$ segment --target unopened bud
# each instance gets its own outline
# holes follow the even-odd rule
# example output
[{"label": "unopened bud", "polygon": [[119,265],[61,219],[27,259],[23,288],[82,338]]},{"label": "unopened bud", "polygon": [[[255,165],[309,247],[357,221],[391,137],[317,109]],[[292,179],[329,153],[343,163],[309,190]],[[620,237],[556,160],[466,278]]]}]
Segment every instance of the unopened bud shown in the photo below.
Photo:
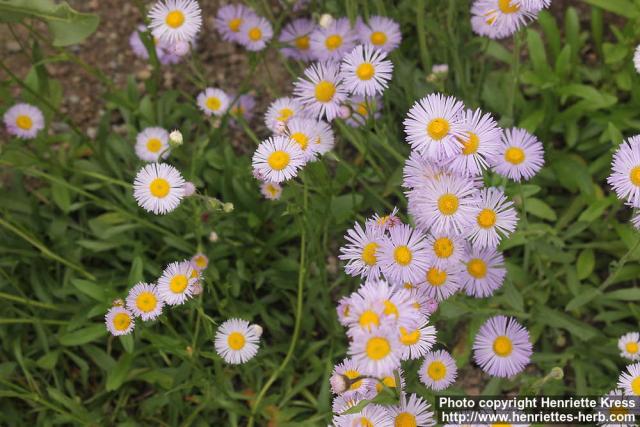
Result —
[{"label": "unopened bud", "polygon": [[209,235],[209,241],[214,242],[218,241],[219,237],[217,233],[214,231],[212,231]]},{"label": "unopened bud", "polygon": [[320,27],[325,28],[329,27],[334,21],[334,18],[329,14],[322,14],[319,20],[319,23]]},{"label": "unopened bud", "polygon": [[196,192],[196,188],[194,184],[192,182],[188,181],[187,180],[183,186],[183,195],[186,197],[188,197],[192,195]]},{"label": "unopened bud", "polygon": [[171,45],[171,46],[169,50],[174,54],[178,56],[182,56],[186,55],[189,51],[190,50],[190,46],[188,42],[184,41],[178,41]]},{"label": "unopened bud", "polygon": [[203,288],[201,284],[198,282],[193,285],[192,286],[192,295],[199,295],[203,292]]},{"label": "unopened bud", "polygon": [[124,302],[121,298],[116,298],[118,299],[113,300],[112,305],[114,307],[124,307],[125,303]]},{"label": "unopened bud", "polygon": [[274,131],[275,134],[278,135],[282,135],[285,133],[286,129],[286,123],[283,121],[277,121],[276,124]]},{"label": "unopened bud", "polygon": [[550,372],[549,376],[554,379],[559,380],[563,379],[564,375],[563,369],[559,367],[554,367]]},{"label": "unopened bud", "polygon": [[229,213],[233,211],[234,210],[234,206],[233,203],[228,202],[223,204],[223,210],[225,213]]},{"label": "unopened bud", "polygon": [[171,144],[177,146],[182,145],[183,143],[183,138],[182,133],[178,130],[173,130],[169,135],[169,139]]},{"label": "unopened bud", "polygon": [[338,116],[342,119],[347,119],[351,117],[352,113],[351,109],[347,106],[346,105],[342,105],[339,109]]},{"label": "unopened bud", "polygon": [[349,387],[349,380],[346,376],[336,373],[330,377],[330,383],[333,394],[341,394],[345,392]]},{"label": "unopened bud", "polygon": [[250,325],[250,329],[254,332],[257,337],[259,338],[261,337],[263,332],[263,328],[259,325],[255,324],[251,324],[253,325]]}]

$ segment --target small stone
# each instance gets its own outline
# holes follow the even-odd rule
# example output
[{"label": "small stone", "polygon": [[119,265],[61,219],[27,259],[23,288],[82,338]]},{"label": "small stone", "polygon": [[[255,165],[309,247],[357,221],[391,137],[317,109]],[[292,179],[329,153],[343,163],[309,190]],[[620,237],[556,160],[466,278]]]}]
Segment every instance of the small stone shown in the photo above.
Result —
[{"label": "small stone", "polygon": [[13,40],[6,42],[6,48],[8,51],[13,53],[21,51],[21,47],[19,43],[17,41]]}]

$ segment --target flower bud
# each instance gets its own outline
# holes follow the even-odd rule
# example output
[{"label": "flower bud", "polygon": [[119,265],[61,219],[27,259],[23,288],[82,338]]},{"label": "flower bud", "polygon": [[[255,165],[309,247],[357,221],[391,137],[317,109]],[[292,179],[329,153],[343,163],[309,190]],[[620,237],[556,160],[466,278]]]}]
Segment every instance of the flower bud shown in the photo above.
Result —
[{"label": "flower bud", "polygon": [[341,105],[339,109],[338,116],[342,119],[347,119],[351,117],[352,113],[352,111],[350,107],[346,105]]},{"label": "flower bud", "polygon": [[225,213],[229,213],[233,211],[234,210],[234,206],[233,203],[229,203],[231,202],[227,203],[224,203],[223,206],[223,210]]},{"label": "flower bud", "polygon": [[182,145],[183,143],[183,138],[182,133],[178,130],[173,130],[169,135],[169,139],[171,144],[177,146]]},{"label": "flower bud", "polygon": [[329,27],[334,21],[334,18],[329,14],[322,14],[319,20],[319,23],[320,27],[325,28]]},{"label": "flower bud", "polygon": [[209,240],[210,242],[214,242],[218,241],[219,237],[217,233],[214,231],[212,231],[209,235]]},{"label": "flower bud", "polygon": [[251,330],[255,333],[258,338],[262,337],[263,329],[260,325],[255,324],[251,324],[253,325],[250,325]]},{"label": "flower bud", "polygon": [[186,197],[192,196],[196,191],[196,187],[195,186],[192,182],[188,181],[187,180],[183,186],[183,195]]},{"label": "flower bud", "polygon": [[333,394],[341,394],[345,392],[349,387],[349,380],[346,376],[336,373],[330,377],[330,383]]}]

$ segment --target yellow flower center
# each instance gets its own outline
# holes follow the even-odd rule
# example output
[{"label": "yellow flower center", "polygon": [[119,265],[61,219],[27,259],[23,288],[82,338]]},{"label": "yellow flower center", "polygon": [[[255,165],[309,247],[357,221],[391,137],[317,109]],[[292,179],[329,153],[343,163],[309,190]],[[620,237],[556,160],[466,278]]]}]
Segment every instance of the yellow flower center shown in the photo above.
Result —
[{"label": "yellow flower center", "polygon": [[188,282],[188,278],[183,274],[178,274],[173,277],[170,281],[169,287],[172,292],[177,294],[181,293],[187,288]]},{"label": "yellow flower center", "polygon": [[203,268],[207,267],[207,259],[203,256],[197,256],[194,260],[197,267],[202,269]]},{"label": "yellow flower center", "polygon": [[619,415],[624,415],[629,413],[629,411],[628,409],[624,407],[620,407],[612,406],[613,407],[609,408],[609,413],[612,415],[618,416]]},{"label": "yellow flower center", "polygon": [[372,325],[379,326],[379,317],[374,311],[370,310],[366,310],[360,315],[359,319],[359,323],[362,328],[370,330]]},{"label": "yellow flower center", "polygon": [[149,189],[151,193],[155,197],[160,198],[164,198],[169,194],[170,190],[170,184],[166,179],[162,178],[156,178],[149,184]]},{"label": "yellow flower center", "polygon": [[16,124],[20,129],[25,130],[29,130],[33,126],[33,122],[32,120],[29,116],[25,115],[19,115],[16,119]]},{"label": "yellow flower center", "polygon": [[308,50],[310,46],[310,40],[309,36],[304,35],[306,36],[301,36],[295,39],[295,46],[300,50]]},{"label": "yellow flower center", "polygon": [[489,427],[512,427],[513,425],[509,423],[494,423],[489,425],[491,426]]},{"label": "yellow flower center", "polygon": [[341,36],[337,34],[335,34],[326,38],[325,43],[326,48],[331,51],[335,50],[341,46],[343,41]]},{"label": "yellow flower center", "polygon": [[391,352],[391,348],[390,344],[386,338],[382,337],[371,337],[367,342],[365,350],[367,357],[375,361],[380,360],[386,357]]},{"label": "yellow flower center", "polygon": [[634,378],[632,382],[631,383],[631,388],[634,395],[639,396],[640,396],[640,376],[635,378]]},{"label": "yellow flower center", "polygon": [[149,292],[141,292],[137,297],[135,302],[138,309],[143,312],[147,313],[152,311],[156,308],[157,304],[157,298],[153,293]]},{"label": "yellow flower center", "polygon": [[277,196],[279,189],[277,188],[272,184],[268,184],[266,187],[266,191],[273,197]]},{"label": "yellow flower center", "polygon": [[515,165],[521,164],[525,159],[525,153],[521,148],[517,147],[509,147],[505,152],[504,158],[508,162]]},{"label": "yellow flower center", "polygon": [[221,106],[222,104],[219,98],[215,97],[210,97],[206,100],[206,104],[207,108],[213,111],[217,111]]},{"label": "yellow flower center", "polygon": [[262,37],[262,33],[261,29],[257,27],[252,27],[248,32],[248,36],[251,41],[259,41]]},{"label": "yellow flower center", "polygon": [[453,254],[454,248],[453,242],[450,238],[446,237],[442,237],[435,240],[433,244],[434,254],[439,258],[449,258]]},{"label": "yellow flower center", "polygon": [[329,102],[333,99],[336,89],[335,85],[329,81],[323,80],[316,84],[315,91],[315,95],[316,99],[320,102]]},{"label": "yellow flower center", "polygon": [[372,44],[378,46],[383,45],[387,42],[387,37],[385,33],[380,31],[376,31],[371,33],[370,39]]},{"label": "yellow flower center", "polygon": [[635,166],[630,172],[629,177],[631,182],[636,186],[640,186],[640,166]]},{"label": "yellow flower center", "polygon": [[384,314],[388,316],[394,315],[397,318],[399,315],[399,313],[396,305],[394,304],[389,300],[385,300],[383,303],[384,307]]},{"label": "yellow flower center", "polygon": [[383,378],[382,379],[382,384],[379,382],[376,383],[376,391],[379,393],[383,388],[383,384],[388,387],[391,388],[395,388],[396,386],[395,376],[387,376]]},{"label": "yellow flower center", "polygon": [[240,18],[233,18],[235,19],[231,19],[228,24],[229,29],[233,32],[238,32],[240,27],[242,24],[242,19]]},{"label": "yellow flower center", "polygon": [[117,331],[124,331],[130,326],[132,318],[126,313],[124,313],[120,312],[115,315],[112,322],[114,327]]},{"label": "yellow flower center", "polygon": [[375,427],[373,423],[367,418],[366,417],[362,417],[361,419],[360,417],[360,426],[363,427]]},{"label": "yellow flower center", "polygon": [[227,339],[229,347],[233,350],[237,351],[242,349],[245,345],[245,338],[243,334],[239,332],[233,332],[229,334]]},{"label": "yellow flower center", "polygon": [[448,133],[450,128],[448,121],[443,118],[437,118],[430,121],[427,127],[427,131],[430,137],[435,140],[440,140],[445,137]]},{"label": "yellow flower center", "polygon": [[432,266],[428,271],[426,277],[429,284],[433,286],[440,286],[444,284],[447,278],[447,274],[446,271],[438,269]]},{"label": "yellow flower center", "polygon": [[421,335],[419,329],[410,332],[402,326],[400,329],[400,340],[402,344],[408,346],[416,344],[419,340]]},{"label": "yellow flower center", "polygon": [[469,132],[469,136],[467,140],[460,140],[463,146],[462,154],[466,155],[471,155],[476,153],[478,149],[479,145],[479,137],[475,133]]},{"label": "yellow flower center", "polygon": [[282,170],[288,166],[290,161],[290,155],[286,152],[281,150],[277,150],[270,154],[267,160],[268,163],[271,168],[278,171]]},{"label": "yellow flower center", "polygon": [[467,264],[467,270],[469,274],[473,277],[477,279],[481,279],[485,277],[487,272],[487,264],[483,260],[478,258],[475,258],[470,260]]},{"label": "yellow flower center", "polygon": [[497,215],[496,215],[495,211],[491,210],[492,209],[485,208],[478,214],[477,218],[477,222],[479,226],[486,229],[494,226],[496,222]]},{"label": "yellow flower center", "polygon": [[162,144],[160,140],[156,138],[152,138],[147,141],[147,142],[146,146],[149,152],[155,153],[159,152],[162,146]]},{"label": "yellow flower center", "polygon": [[[361,376],[359,372],[354,370],[348,370],[344,372],[344,375],[351,380],[352,380]],[[362,379],[357,381],[353,382],[350,387],[350,390],[355,390],[359,388],[362,383]]]},{"label": "yellow flower center", "polygon": [[440,212],[444,215],[451,215],[457,211],[459,204],[458,196],[448,193],[439,197],[438,202],[438,208]]},{"label": "yellow flower center", "polygon": [[373,77],[375,73],[375,69],[373,65],[369,63],[362,63],[357,67],[356,72],[357,77],[361,80],[369,80]]},{"label": "yellow flower center", "polygon": [[361,257],[365,264],[369,266],[375,265],[377,261],[376,253],[379,245],[375,242],[371,242],[364,246]]},{"label": "yellow flower center", "polygon": [[411,263],[412,257],[412,252],[406,245],[402,245],[397,247],[394,251],[394,258],[397,263],[402,266],[406,266]]},{"label": "yellow flower center", "polygon": [[437,360],[430,363],[427,369],[427,374],[432,380],[437,381],[442,380],[446,375],[447,370],[445,364]]},{"label": "yellow flower center", "polygon": [[416,427],[417,425],[416,417],[412,414],[408,412],[402,412],[397,415],[394,421],[394,427]]},{"label": "yellow flower center", "polygon": [[277,120],[282,121],[287,121],[290,117],[294,115],[294,111],[289,108],[285,107],[279,111],[279,115],[277,119]]},{"label": "yellow flower center", "polygon": [[639,348],[639,346],[637,342],[628,342],[625,347],[627,352],[631,354],[634,354],[638,352]]},{"label": "yellow flower center", "polygon": [[182,11],[178,10],[173,10],[167,14],[166,19],[165,21],[168,26],[175,29],[180,27],[184,24],[185,18],[185,17]]},{"label": "yellow flower center", "polygon": [[518,5],[511,2],[511,0],[498,0],[498,6],[501,11],[506,14],[516,13],[520,9]]},{"label": "yellow flower center", "polygon": [[291,135],[290,138],[296,142],[297,143],[298,143],[302,150],[306,150],[308,146],[309,140],[309,138],[304,134],[300,132],[296,132]]},{"label": "yellow flower center", "polygon": [[365,101],[362,102],[358,103],[356,110],[361,116],[366,117],[368,116],[368,107]]},{"label": "yellow flower center", "polygon": [[508,337],[503,335],[498,337],[494,340],[493,347],[494,352],[499,356],[504,357],[509,356],[512,352],[513,347],[511,339]]}]

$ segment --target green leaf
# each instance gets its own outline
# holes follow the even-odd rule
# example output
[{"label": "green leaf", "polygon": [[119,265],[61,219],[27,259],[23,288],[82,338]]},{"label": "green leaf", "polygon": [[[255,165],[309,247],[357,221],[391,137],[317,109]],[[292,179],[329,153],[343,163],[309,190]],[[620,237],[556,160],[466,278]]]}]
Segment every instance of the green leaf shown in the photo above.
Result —
[{"label": "green leaf", "polygon": [[61,184],[57,182],[53,182],[52,187],[52,197],[57,206],[64,212],[67,213],[69,212],[71,203],[71,197],[69,191],[66,187]]},{"label": "green leaf", "polygon": [[106,325],[102,324],[94,324],[85,328],[66,333],[59,336],[59,342],[65,346],[77,346],[85,344],[105,335],[107,332]]},{"label": "green leaf", "polygon": [[576,265],[577,275],[578,279],[582,280],[588,277],[593,272],[595,265],[595,255],[593,249],[584,249],[578,257]]},{"label": "green leaf", "polygon": [[105,291],[103,286],[100,286],[91,281],[80,279],[72,279],[71,282],[72,285],[81,292],[98,301],[104,302],[106,297]]},{"label": "green leaf", "polygon": [[557,216],[553,209],[546,203],[539,199],[532,198],[526,200],[525,204],[525,208],[527,212],[537,217],[551,221],[556,221]]},{"label": "green leaf", "polygon": [[114,368],[108,371],[107,375],[107,379],[105,387],[107,391],[113,391],[118,389],[123,384],[127,377],[129,373],[130,369],[134,356],[130,353],[124,353],[121,357],[117,362]]},{"label": "green leaf", "polygon": [[573,335],[581,340],[585,341],[598,336],[598,330],[593,327],[570,316],[548,307],[544,306],[538,307],[539,313],[538,317],[540,321],[548,325],[555,328],[559,327],[568,330]]},{"label": "green leaf", "polygon": [[585,292],[584,290],[576,296],[566,305],[565,310],[570,311],[574,310],[588,303],[594,299],[603,294],[596,288],[589,288]]},{"label": "green leaf", "polygon": [[534,70],[539,73],[546,73],[549,69],[546,54],[543,41],[538,32],[529,28],[527,31],[527,41],[529,52],[530,57]]},{"label": "green leaf", "polygon": [[616,290],[606,293],[606,297],[612,299],[616,300],[629,301],[636,301],[640,300],[640,288],[629,288],[627,289],[622,289]]},{"label": "green leaf", "polygon": [[603,9],[617,14],[622,16],[626,18],[636,18],[640,16],[640,9],[637,5],[632,2],[628,0],[583,0],[587,3],[599,7]]}]

